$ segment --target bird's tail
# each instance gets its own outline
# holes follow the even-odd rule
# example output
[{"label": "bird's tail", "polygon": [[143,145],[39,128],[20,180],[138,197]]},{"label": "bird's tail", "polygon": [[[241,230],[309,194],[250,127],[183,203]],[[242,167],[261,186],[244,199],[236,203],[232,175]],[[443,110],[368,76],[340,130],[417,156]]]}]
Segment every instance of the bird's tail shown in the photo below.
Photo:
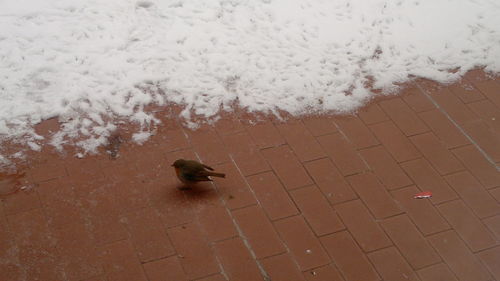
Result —
[{"label": "bird's tail", "polygon": [[209,176],[218,177],[225,178],[226,175],[223,173],[209,172],[205,173]]}]

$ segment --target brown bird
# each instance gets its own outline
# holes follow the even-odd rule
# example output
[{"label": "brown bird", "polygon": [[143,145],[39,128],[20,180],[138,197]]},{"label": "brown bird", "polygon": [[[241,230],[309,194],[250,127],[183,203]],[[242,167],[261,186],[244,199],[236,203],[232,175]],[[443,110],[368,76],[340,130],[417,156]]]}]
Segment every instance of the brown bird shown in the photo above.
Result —
[{"label": "brown bird", "polygon": [[175,168],[176,174],[180,181],[187,184],[194,183],[202,181],[212,181],[209,176],[225,178],[225,173],[210,172],[214,170],[214,169],[206,165],[193,160],[177,159],[171,166]]}]

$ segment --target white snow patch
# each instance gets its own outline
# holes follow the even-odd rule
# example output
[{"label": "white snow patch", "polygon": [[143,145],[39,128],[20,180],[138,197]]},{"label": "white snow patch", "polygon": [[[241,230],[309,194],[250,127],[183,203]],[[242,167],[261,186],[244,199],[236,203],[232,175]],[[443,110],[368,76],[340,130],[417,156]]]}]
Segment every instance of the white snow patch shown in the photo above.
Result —
[{"label": "white snow patch", "polygon": [[[58,115],[62,130],[51,137],[50,143],[59,148],[75,139],[85,152],[91,152],[106,142],[117,116],[141,123],[141,129],[159,121],[142,110],[149,102],[161,105],[176,103],[185,105],[185,111],[181,113],[190,127],[197,127],[190,119],[193,114],[212,118],[221,108],[227,110],[235,103],[252,111],[274,112],[281,110],[295,114],[323,111],[351,112],[374,96],[366,86],[372,80],[374,88],[395,92],[397,84],[416,76],[424,77],[447,83],[456,79],[475,66],[485,66],[487,71],[500,72],[500,2],[492,0],[423,0],[401,1],[375,0],[255,0],[251,1],[215,0],[186,0],[180,1],[134,0],[2,0],[0,7],[0,142],[10,139],[26,144],[38,139],[32,125]],[[137,140],[144,141],[145,133],[138,133]]]},{"label": "white snow patch", "polygon": [[140,132],[138,133],[134,133],[132,136],[133,141],[135,141],[137,143],[142,145],[145,141],[147,141],[152,134],[149,132]]}]

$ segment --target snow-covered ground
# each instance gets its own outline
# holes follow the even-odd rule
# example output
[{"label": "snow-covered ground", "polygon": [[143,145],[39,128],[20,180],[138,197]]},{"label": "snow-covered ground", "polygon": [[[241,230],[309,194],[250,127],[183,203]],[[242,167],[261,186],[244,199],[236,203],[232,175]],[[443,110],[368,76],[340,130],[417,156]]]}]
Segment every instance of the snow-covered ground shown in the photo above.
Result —
[{"label": "snow-covered ground", "polygon": [[[89,151],[101,144],[115,127],[111,117],[123,117],[145,125],[155,120],[141,109],[148,103],[163,104],[173,102],[187,106],[182,115],[188,123],[192,113],[212,118],[221,110],[236,104],[252,111],[274,112],[278,109],[298,114],[314,111],[352,111],[374,96],[366,86],[372,80],[372,87],[389,92],[396,90],[395,85],[415,76],[426,77],[442,82],[451,82],[474,66],[486,66],[486,70],[500,73],[500,0],[187,0],[0,0],[0,137],[14,139],[37,149],[40,137],[33,132],[33,125],[44,119],[57,116],[64,126],[51,140],[54,145],[59,145],[77,136],[86,140],[77,144]],[[142,142],[147,136],[147,126],[134,137]]]}]

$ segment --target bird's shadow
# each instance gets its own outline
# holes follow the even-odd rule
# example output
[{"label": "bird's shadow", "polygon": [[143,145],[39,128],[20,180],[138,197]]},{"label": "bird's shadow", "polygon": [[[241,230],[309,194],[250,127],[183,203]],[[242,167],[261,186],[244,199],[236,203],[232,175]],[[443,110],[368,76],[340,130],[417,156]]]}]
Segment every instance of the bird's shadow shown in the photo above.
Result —
[{"label": "bird's shadow", "polygon": [[206,201],[217,200],[218,196],[217,192],[213,185],[207,182],[191,184],[178,184],[173,188],[171,190],[172,193],[176,193],[175,196],[179,196],[183,194],[187,201]]}]

